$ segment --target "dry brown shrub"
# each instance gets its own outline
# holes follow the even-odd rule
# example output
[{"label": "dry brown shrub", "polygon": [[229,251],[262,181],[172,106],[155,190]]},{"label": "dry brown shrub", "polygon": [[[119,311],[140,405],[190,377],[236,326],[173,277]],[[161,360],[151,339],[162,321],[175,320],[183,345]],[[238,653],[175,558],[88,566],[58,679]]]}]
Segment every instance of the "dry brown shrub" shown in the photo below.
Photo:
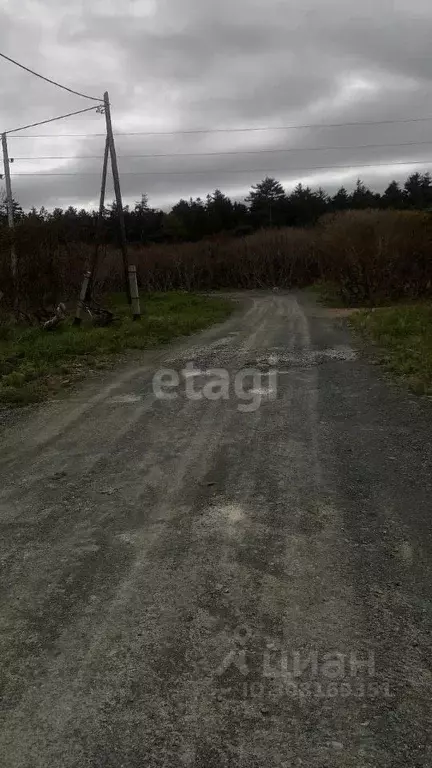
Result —
[{"label": "dry brown shrub", "polygon": [[[428,213],[368,210],[328,215],[313,229],[290,228],[263,230],[242,238],[223,237],[202,242],[130,247],[130,262],[137,266],[141,288],[147,291],[269,288],[275,286],[286,288],[304,287],[320,279],[334,282],[345,303],[354,305],[408,297],[416,298],[432,294],[432,218]],[[43,307],[77,298],[84,270],[92,255],[93,247],[60,241],[55,231],[40,222],[25,221],[16,228],[16,243],[19,267],[15,293],[10,272],[10,238],[7,230],[0,228],[0,289],[11,306],[17,303],[26,312],[37,315]],[[111,246],[101,248],[95,285],[98,294],[123,289],[122,263],[119,252]]]},{"label": "dry brown shrub", "polygon": [[318,253],[323,277],[337,285],[341,295],[347,303],[373,303],[407,297],[417,298],[431,293],[432,265],[432,216],[427,213],[406,211],[402,212],[367,210],[349,212],[323,217],[317,231]]},{"label": "dry brown shrub", "polygon": [[288,229],[262,231],[241,239],[225,239],[192,243],[156,246],[132,250],[131,259],[137,264],[141,285],[148,290],[158,290],[179,289],[194,290],[226,288],[266,288],[274,286],[288,287],[303,286],[311,283],[319,276],[313,235],[305,230]]}]

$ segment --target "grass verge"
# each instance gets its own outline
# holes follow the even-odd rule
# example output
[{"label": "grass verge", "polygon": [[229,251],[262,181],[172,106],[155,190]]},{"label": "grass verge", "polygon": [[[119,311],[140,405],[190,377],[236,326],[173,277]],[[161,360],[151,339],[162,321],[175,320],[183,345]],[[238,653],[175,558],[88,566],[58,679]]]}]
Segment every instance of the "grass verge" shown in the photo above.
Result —
[{"label": "grass verge", "polygon": [[24,328],[6,324],[0,325],[0,404],[22,405],[43,400],[52,393],[69,385],[80,378],[90,369],[105,367],[112,356],[132,349],[148,349],[165,343],[176,337],[194,333],[214,323],[221,322],[231,313],[234,304],[223,298],[212,298],[191,294],[170,292],[143,296],[141,304],[143,313],[141,321],[133,322],[127,305],[117,296],[110,297],[109,303],[116,316],[115,322],[109,327],[95,327],[85,324],[78,328],[72,326],[71,321],[52,331],[43,331],[38,328]]},{"label": "grass verge", "polygon": [[351,316],[349,323],[365,337],[376,345],[378,359],[388,371],[401,377],[405,380],[411,390],[417,394],[423,394],[432,395],[432,303],[422,303],[375,309],[370,311],[363,310]]}]

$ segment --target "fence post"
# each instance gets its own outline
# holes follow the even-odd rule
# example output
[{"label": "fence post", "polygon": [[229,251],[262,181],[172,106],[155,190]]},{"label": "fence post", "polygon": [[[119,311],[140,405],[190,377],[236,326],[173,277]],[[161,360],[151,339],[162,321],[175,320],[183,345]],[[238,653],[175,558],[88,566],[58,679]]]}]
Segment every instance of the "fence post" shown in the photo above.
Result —
[{"label": "fence post", "polygon": [[139,294],[137,280],[136,266],[130,265],[128,268],[128,273],[133,315],[133,320],[140,319],[141,315],[140,306]]},{"label": "fence post", "polygon": [[84,303],[88,294],[88,290],[91,277],[91,271],[86,271],[84,275],[80,296],[77,305],[75,316],[73,323],[74,326],[78,326],[81,324],[83,315],[84,307]]}]

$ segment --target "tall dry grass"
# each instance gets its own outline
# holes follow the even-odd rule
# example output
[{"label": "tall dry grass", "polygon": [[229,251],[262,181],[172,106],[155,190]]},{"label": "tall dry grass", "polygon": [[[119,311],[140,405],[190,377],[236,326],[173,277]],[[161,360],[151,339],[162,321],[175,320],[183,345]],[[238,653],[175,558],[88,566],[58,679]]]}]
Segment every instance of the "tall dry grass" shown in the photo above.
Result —
[{"label": "tall dry grass", "polygon": [[[332,281],[337,287],[344,302],[349,304],[370,303],[407,297],[416,298],[432,294],[432,216],[424,213],[366,210],[325,216],[314,229],[298,229],[292,228],[264,230],[240,239],[223,238],[199,243],[156,245],[147,248],[130,246],[130,262],[136,264],[141,288],[145,291],[234,289],[257,289],[278,286],[284,288],[299,288],[312,284],[318,279]],[[17,227],[16,238],[19,265],[16,296],[13,289],[10,272],[9,237],[5,230],[0,231],[0,289],[4,294],[3,303],[16,304],[31,315],[48,305],[77,298],[85,266],[92,254],[91,247],[60,242],[53,231],[39,223],[31,225],[26,222]],[[96,289],[99,294],[122,289],[121,255],[115,249],[103,247],[96,280]]]}]

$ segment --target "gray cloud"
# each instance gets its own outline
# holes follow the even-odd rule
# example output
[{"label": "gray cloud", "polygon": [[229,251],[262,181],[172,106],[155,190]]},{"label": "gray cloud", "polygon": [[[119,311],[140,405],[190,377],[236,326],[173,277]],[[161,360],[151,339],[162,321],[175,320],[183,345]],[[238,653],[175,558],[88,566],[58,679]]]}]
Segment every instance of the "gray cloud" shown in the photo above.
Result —
[{"label": "gray cloud", "polygon": [[[362,0],[304,0],[301,4],[293,0],[218,0],[217,4],[194,0],[131,0],[123,4],[107,0],[71,4],[63,0],[22,0],[18,8],[15,0],[3,0],[0,16],[0,51],[71,87],[96,96],[109,89],[116,132],[179,131],[194,128],[219,128],[389,120],[429,115],[430,90],[430,39],[432,11],[429,0]],[[300,181],[333,189],[341,183],[351,186],[358,176],[380,190],[393,178],[403,179],[415,166],[399,166],[400,162],[432,159],[432,146],[354,148],[366,144],[391,144],[429,141],[432,122],[322,129],[156,136],[117,136],[124,199],[131,204],[146,191],[155,205],[167,206],[182,196],[203,195],[217,187],[240,198],[252,184],[269,171],[289,186]],[[102,156],[104,137],[68,135],[103,133],[104,117],[90,114],[25,132],[29,135],[53,133],[49,139],[10,138],[10,155],[16,157],[13,167],[14,192],[24,206],[96,205],[101,163],[88,155]],[[86,102],[51,86],[0,60],[0,124],[3,131],[87,106]],[[280,149],[291,148],[294,152],[154,158],[134,158],[129,155]],[[314,166],[354,166],[369,163],[370,168],[324,168],[313,170]],[[63,156],[62,160],[18,159],[43,156]],[[75,174],[68,176],[41,176],[45,173]]]}]

